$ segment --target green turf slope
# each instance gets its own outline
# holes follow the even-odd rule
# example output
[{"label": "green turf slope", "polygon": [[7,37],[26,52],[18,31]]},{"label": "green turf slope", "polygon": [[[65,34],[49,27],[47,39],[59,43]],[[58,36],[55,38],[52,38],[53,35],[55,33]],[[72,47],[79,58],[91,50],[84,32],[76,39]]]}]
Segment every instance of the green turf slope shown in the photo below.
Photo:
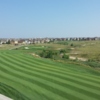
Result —
[{"label": "green turf slope", "polygon": [[31,55],[22,53],[20,51],[16,51],[13,50],[9,51],[1,51],[0,54],[0,94],[2,94],[6,95],[15,100],[100,100],[100,73],[90,68],[72,64],[65,64],[52,61],[47,59],[39,58],[35,58]]}]

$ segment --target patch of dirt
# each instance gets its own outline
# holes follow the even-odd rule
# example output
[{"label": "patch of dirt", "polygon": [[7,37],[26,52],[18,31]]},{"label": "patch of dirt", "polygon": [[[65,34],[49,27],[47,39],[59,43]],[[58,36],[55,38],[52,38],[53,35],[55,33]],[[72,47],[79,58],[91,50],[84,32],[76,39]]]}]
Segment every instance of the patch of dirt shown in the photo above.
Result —
[{"label": "patch of dirt", "polygon": [[3,47],[1,44],[0,47]]},{"label": "patch of dirt", "polygon": [[86,46],[86,44],[84,44],[81,46]]},{"label": "patch of dirt", "polygon": [[78,60],[83,61],[87,61],[89,59],[83,58],[77,58]]},{"label": "patch of dirt", "polygon": [[87,61],[89,59],[78,57],[70,56],[69,59],[82,61]]},{"label": "patch of dirt", "polygon": [[77,52],[73,52],[69,54],[76,54],[76,55],[80,53]]},{"label": "patch of dirt", "polygon": [[57,48],[57,50],[61,50],[63,48]]},{"label": "patch of dirt", "polygon": [[69,48],[73,50],[74,49],[76,48]]},{"label": "patch of dirt", "polygon": [[40,57],[40,56],[34,53],[31,54],[35,57]]}]

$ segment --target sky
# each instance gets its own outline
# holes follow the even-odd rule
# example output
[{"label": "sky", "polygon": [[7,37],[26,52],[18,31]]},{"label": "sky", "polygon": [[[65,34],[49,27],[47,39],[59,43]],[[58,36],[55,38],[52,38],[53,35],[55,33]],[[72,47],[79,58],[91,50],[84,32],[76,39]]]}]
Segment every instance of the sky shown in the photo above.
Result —
[{"label": "sky", "polygon": [[54,37],[96,37],[96,36],[100,37],[100,0],[0,0],[0,38],[35,38]]}]

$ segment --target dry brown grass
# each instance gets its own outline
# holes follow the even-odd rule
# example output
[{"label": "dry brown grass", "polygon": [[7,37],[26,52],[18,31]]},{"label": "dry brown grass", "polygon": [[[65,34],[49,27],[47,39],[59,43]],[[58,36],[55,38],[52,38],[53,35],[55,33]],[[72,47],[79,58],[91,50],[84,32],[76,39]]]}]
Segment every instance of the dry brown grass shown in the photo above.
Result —
[{"label": "dry brown grass", "polygon": [[11,44],[7,45],[9,44],[3,44],[1,45],[0,46],[0,50],[6,50],[14,47],[15,46]]},{"label": "dry brown grass", "polygon": [[89,41],[87,42],[83,42],[81,43],[80,41],[81,46],[79,47],[75,47],[74,51],[73,49],[72,51],[73,53],[78,52],[77,56],[81,57],[85,57],[89,59],[99,60],[100,62],[100,41]]}]

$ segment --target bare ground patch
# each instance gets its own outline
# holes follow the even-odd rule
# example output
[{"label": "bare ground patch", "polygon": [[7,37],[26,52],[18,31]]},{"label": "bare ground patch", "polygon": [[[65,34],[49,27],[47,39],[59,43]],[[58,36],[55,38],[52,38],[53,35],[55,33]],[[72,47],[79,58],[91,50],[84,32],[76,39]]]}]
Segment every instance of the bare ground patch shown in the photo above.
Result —
[{"label": "bare ground patch", "polygon": [[79,57],[71,56],[70,55],[69,59],[76,60],[76,59],[80,61],[87,61],[89,59]]},{"label": "bare ground patch", "polygon": [[34,53],[31,54],[35,57],[39,57],[40,59],[40,56]]}]

